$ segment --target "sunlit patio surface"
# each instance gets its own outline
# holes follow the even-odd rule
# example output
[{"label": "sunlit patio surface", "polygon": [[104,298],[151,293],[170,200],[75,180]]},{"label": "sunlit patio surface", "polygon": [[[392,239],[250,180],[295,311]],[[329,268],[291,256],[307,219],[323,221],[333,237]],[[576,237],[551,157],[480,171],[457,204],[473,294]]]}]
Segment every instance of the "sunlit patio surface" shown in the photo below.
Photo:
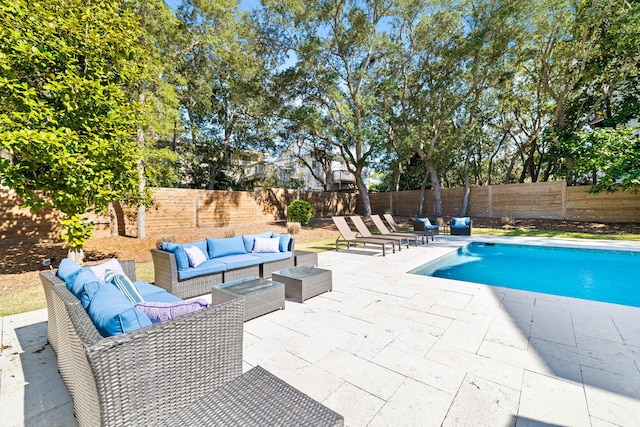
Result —
[{"label": "sunlit patio surface", "polygon": [[[561,242],[590,247],[640,250],[639,242],[624,242],[530,238],[436,236],[435,242],[383,256],[372,247],[319,253],[320,267],[333,270],[333,291],[299,303],[287,301],[284,309],[244,323],[244,369],[259,365],[346,417],[345,425],[356,426],[603,426],[640,426],[640,308],[603,303],[413,275],[406,272],[471,240],[544,244]],[[2,318],[2,343],[0,395],[0,426],[74,426],[72,403],[56,367],[55,355],[46,341],[46,309]]]}]

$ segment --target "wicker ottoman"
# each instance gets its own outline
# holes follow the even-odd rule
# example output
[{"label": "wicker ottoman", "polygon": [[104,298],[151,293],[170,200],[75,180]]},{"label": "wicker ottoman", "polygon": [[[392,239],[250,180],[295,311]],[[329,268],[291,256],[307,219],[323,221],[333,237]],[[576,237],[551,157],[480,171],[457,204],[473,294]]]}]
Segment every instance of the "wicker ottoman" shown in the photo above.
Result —
[{"label": "wicker ottoman", "polygon": [[294,251],[295,266],[305,265],[308,266],[318,266],[318,253],[316,252],[305,251],[299,250]]},{"label": "wicker ottoman", "polygon": [[313,399],[262,368],[258,366],[218,388],[212,393],[162,421],[161,425],[170,426],[184,425],[211,426],[295,426],[315,427],[344,426],[344,420],[342,416]]},{"label": "wicker ottoman", "polygon": [[285,286],[281,283],[271,281],[265,279],[253,277],[213,286],[211,289],[213,305],[225,302],[229,300],[230,296],[242,296],[244,301],[244,321],[249,320],[262,315],[276,310],[285,308]]},{"label": "wicker ottoman", "polygon": [[285,297],[290,298],[301,303],[307,299],[320,294],[324,292],[332,290],[332,277],[331,270],[327,270],[308,266],[298,266],[275,272],[271,275],[274,280],[285,284]]}]

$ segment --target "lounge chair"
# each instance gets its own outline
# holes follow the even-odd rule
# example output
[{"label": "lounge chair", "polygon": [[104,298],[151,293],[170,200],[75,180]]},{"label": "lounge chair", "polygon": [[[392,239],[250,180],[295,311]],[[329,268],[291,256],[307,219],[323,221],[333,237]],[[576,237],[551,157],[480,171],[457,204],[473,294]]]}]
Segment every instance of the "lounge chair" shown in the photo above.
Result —
[{"label": "lounge chair", "polygon": [[[376,227],[383,236],[388,236],[386,235],[395,236],[403,236],[414,240],[417,247],[418,242],[418,238],[422,238],[422,244],[428,243],[428,238],[427,234],[423,231],[407,231],[393,232],[388,229],[384,222],[379,215],[372,215],[372,219]],[[424,241],[426,236],[426,242]]]},{"label": "lounge chair", "polygon": [[450,233],[452,235],[465,235],[470,236],[472,227],[472,220],[468,217],[454,217],[449,221]]},{"label": "lounge chair", "polygon": [[397,242],[399,250],[400,252],[402,244],[406,242],[407,248],[409,247],[409,236],[394,236],[388,235],[384,236],[378,235],[373,235],[368,228],[360,216],[351,216],[349,217],[356,227],[361,236],[361,237],[378,239],[387,240],[393,240]]},{"label": "lounge chair", "polygon": [[362,245],[368,244],[381,246],[383,255],[384,256],[386,255],[385,251],[386,245],[390,244],[394,253],[395,253],[395,240],[389,240],[373,239],[361,237],[356,237],[355,235],[348,225],[344,217],[331,217],[341,235],[342,239],[339,236],[336,240],[336,250],[338,250],[339,243],[346,243],[349,250],[352,243],[355,245],[359,243],[364,244]]},{"label": "lounge chair", "polygon": [[[404,230],[395,222],[395,221],[392,215],[390,214],[385,214],[383,215],[387,222],[393,230],[395,232],[408,232]],[[433,232],[429,230],[422,231],[424,232],[414,230],[414,232],[419,233],[423,233],[423,235],[427,236],[431,235],[433,242]],[[428,236],[427,239],[428,241]]]}]

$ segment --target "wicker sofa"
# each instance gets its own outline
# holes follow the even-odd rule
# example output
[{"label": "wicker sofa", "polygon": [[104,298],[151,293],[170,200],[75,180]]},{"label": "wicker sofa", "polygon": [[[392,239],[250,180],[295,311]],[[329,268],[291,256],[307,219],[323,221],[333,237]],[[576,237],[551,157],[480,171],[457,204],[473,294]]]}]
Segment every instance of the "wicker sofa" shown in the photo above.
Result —
[{"label": "wicker sofa", "polygon": [[[189,298],[209,293],[213,285],[230,282],[250,277],[256,277],[269,278],[273,272],[294,266],[294,257],[295,239],[288,235],[277,235],[269,232],[252,235],[237,236],[233,238],[208,239],[201,241],[177,245],[163,244],[164,249],[151,249],[155,277],[154,284],[181,298]],[[198,267],[180,268],[177,258],[177,253],[173,252],[177,246],[187,247],[191,245],[198,245],[207,256],[207,261]],[[275,235],[282,239],[279,253],[252,253],[253,240],[257,237],[267,238]],[[234,250],[228,250],[219,251],[223,255],[218,256],[213,246],[219,243],[224,243],[228,246],[233,239],[243,242],[241,246],[237,243]]]},{"label": "wicker sofa", "polygon": [[[229,419],[237,425],[248,425],[259,419],[271,425],[305,425],[307,420],[316,420],[315,425],[344,425],[342,417],[259,367],[242,374],[243,304],[242,298],[231,297],[208,308],[105,339],[98,331],[78,298],[69,291],[66,284],[53,270],[40,273],[48,308],[48,338],[57,356],[59,371],[73,401],[75,415],[79,426],[168,425],[225,425]],[[135,270],[133,261],[121,261],[124,272],[131,280],[135,280]],[[201,404],[206,410],[198,409]]]}]

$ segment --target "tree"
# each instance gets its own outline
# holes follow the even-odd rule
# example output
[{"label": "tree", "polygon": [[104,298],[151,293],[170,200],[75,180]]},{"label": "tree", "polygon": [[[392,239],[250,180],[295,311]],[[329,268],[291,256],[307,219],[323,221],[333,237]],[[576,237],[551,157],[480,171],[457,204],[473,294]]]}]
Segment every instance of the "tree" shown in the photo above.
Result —
[{"label": "tree", "polygon": [[137,81],[141,53],[137,44],[140,28],[137,16],[120,3],[82,0],[57,1],[53,0],[18,0],[0,5],[1,28],[0,67],[0,147],[10,155],[0,160],[0,184],[9,186],[25,199],[25,204],[34,211],[44,208],[55,208],[64,214],[62,224],[71,257],[81,260],[83,243],[91,236],[93,225],[83,216],[86,212],[104,210],[110,202],[117,200],[139,200],[137,166],[139,155],[135,139],[139,104],[128,97],[131,82]]},{"label": "tree", "polygon": [[354,174],[366,217],[371,216],[371,207],[364,173],[369,166],[372,155],[377,151],[384,137],[380,117],[373,112],[378,101],[375,96],[375,70],[384,52],[383,48],[387,39],[383,28],[385,20],[393,14],[394,2],[386,0],[360,1],[328,1],[313,1],[302,4],[296,1],[274,2],[265,2],[265,13],[270,20],[265,25],[274,24],[279,25],[283,35],[277,42],[283,52],[292,52],[298,63],[279,72],[277,85],[281,88],[286,104],[283,114],[286,120],[296,123],[312,137],[332,146],[344,160],[348,171]]}]

